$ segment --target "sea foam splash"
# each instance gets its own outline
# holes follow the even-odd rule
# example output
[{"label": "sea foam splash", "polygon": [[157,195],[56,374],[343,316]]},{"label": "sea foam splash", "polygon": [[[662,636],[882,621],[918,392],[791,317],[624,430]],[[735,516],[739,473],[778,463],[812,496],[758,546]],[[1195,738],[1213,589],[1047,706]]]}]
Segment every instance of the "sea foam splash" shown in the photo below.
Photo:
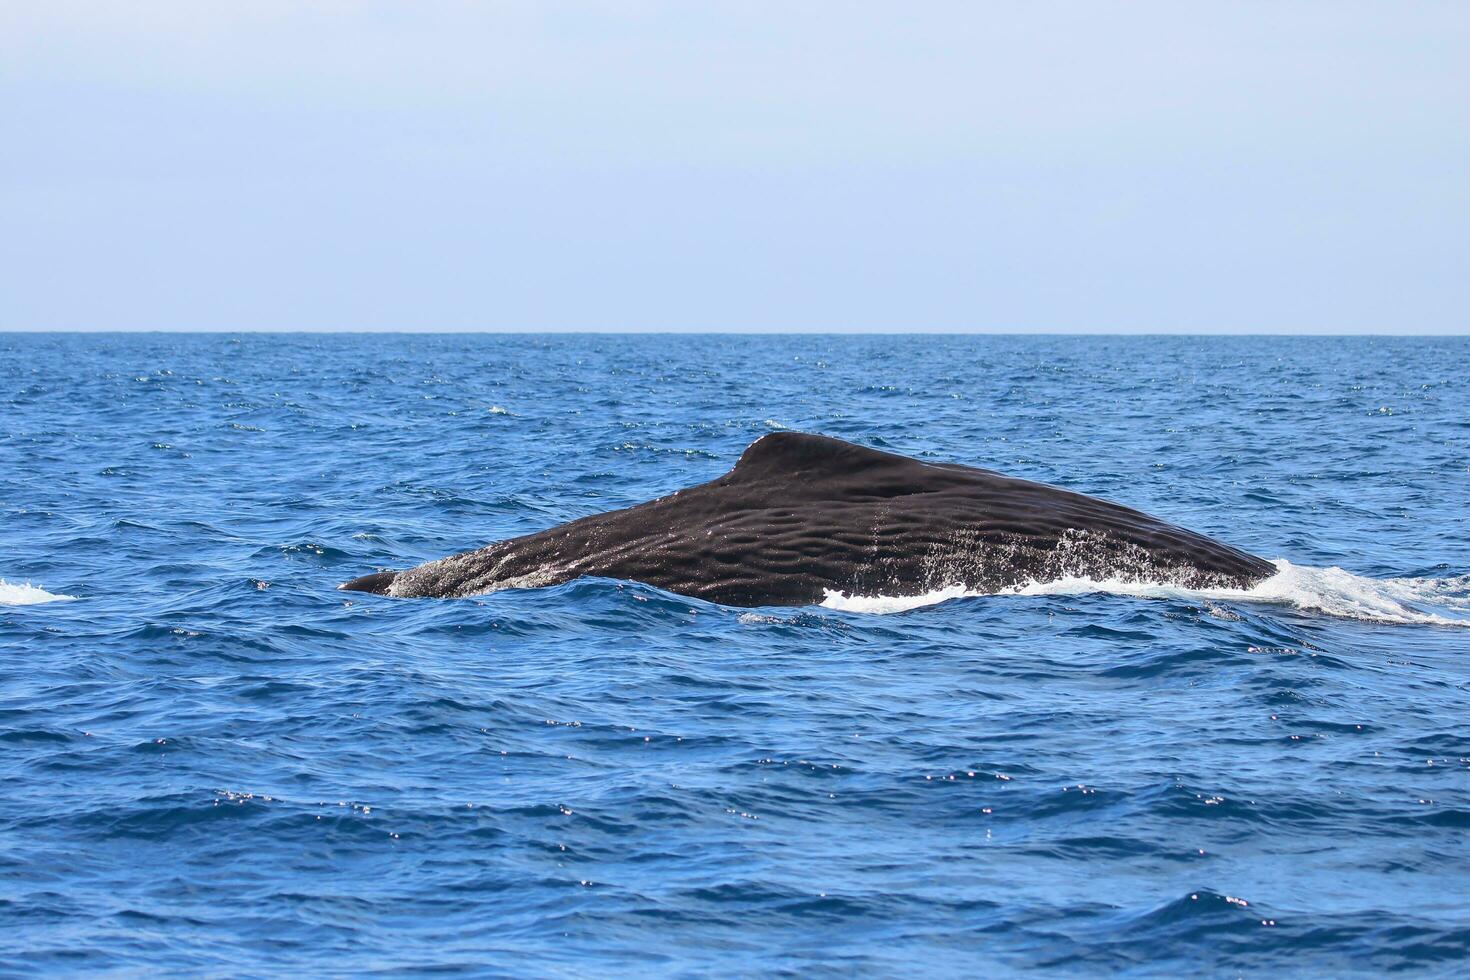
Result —
[{"label": "sea foam splash", "polygon": [[0,578],[0,605],[30,605],[58,601],[73,600],[73,596],[50,593],[29,583],[13,584]]},{"label": "sea foam splash", "polygon": [[881,614],[900,612],[957,598],[985,595],[1071,595],[1102,593],[1140,597],[1259,602],[1289,605],[1310,612],[1382,623],[1470,627],[1470,575],[1441,579],[1406,578],[1374,579],[1354,574],[1337,567],[1300,566],[1281,559],[1273,560],[1277,573],[1250,589],[1190,589],[1165,583],[1133,580],[1071,577],[1043,583],[1035,582],[990,593],[974,591],[956,584],[919,596],[852,596],[828,589],[821,605],[836,610]]}]

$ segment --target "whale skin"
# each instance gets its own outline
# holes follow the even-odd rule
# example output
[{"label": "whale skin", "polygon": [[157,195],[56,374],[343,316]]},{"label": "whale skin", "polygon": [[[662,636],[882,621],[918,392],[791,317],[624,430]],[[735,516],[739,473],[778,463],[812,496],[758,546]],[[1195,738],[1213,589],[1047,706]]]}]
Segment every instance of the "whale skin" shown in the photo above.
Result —
[{"label": "whale skin", "polygon": [[680,594],[733,606],[816,605],[830,593],[870,596],[916,596],[956,585],[975,592],[995,592],[1068,577],[1163,582],[1189,588],[1249,588],[1277,571],[1264,559],[1116,503],[970,466],[923,461],[819,435],[780,431],[760,437],[746,449],[732,470],[718,478],[626,509],[597,514],[399,571],[380,571],[343,584],[342,589],[401,597],[468,597],[508,588],[549,586],[587,575],[637,581]]}]

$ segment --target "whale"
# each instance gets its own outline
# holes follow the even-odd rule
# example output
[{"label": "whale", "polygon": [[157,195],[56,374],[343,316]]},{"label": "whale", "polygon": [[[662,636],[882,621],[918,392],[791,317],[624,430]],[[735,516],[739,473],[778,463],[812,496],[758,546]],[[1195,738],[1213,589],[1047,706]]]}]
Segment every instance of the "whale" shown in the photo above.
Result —
[{"label": "whale", "polygon": [[816,434],[783,431],[764,435],[748,446],[728,474],[632,507],[600,513],[402,570],[381,570],[341,584],[339,589],[395,597],[473,597],[508,588],[539,588],[589,576],[641,582],[680,595],[738,607],[815,605],[834,595],[911,597],[957,586],[974,593],[993,593],[1071,577],[1163,583],[1189,588],[1250,588],[1278,571],[1268,560],[1117,503],[971,466],[921,460]]}]

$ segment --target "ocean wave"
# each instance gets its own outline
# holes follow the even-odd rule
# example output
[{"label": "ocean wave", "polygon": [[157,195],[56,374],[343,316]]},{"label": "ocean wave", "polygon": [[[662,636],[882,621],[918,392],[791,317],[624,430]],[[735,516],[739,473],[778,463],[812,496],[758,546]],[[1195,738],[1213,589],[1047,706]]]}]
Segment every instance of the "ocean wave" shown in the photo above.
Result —
[{"label": "ocean wave", "polygon": [[[650,338],[387,335],[0,335],[0,577],[79,601],[0,609],[0,748],[10,769],[0,820],[0,960],[44,973],[215,973],[269,949],[281,972],[452,971],[700,974],[727,971],[733,949],[749,973],[1015,973],[1449,975],[1470,958],[1463,843],[1470,828],[1467,629],[1386,625],[1298,610],[1386,600],[1420,613],[1470,619],[1460,442],[1470,344],[1246,338]],[[1239,600],[1133,583],[1045,583],[1032,591],[1152,594],[977,597],[891,617],[808,607],[728,607],[609,577],[434,603],[341,594],[335,584],[376,567],[399,567],[717,478],[771,419],[934,459],[960,459],[1118,499],[1301,566]],[[623,442],[708,449],[717,459],[612,451]],[[912,396],[867,394],[867,384],[895,384]],[[266,435],[220,428],[225,419],[266,428]],[[1334,581],[1333,564],[1376,578]],[[172,369],[162,387],[131,379]]]},{"label": "ocean wave", "polygon": [[828,589],[821,605],[835,610],[879,614],[901,612],[959,598],[987,595],[1075,595],[1099,593],[1139,597],[1271,603],[1338,617],[1380,623],[1470,627],[1470,575],[1447,578],[1402,578],[1376,579],[1352,573],[1340,568],[1297,565],[1283,559],[1274,559],[1277,573],[1250,589],[1191,589],[1167,583],[1119,578],[1102,579],[1069,577],[1047,582],[1033,582],[996,592],[978,592],[956,584],[915,596],[852,596]]},{"label": "ocean wave", "polygon": [[51,593],[28,582],[21,584],[10,583],[0,578],[0,605],[31,605],[51,602],[73,600],[73,596]]}]

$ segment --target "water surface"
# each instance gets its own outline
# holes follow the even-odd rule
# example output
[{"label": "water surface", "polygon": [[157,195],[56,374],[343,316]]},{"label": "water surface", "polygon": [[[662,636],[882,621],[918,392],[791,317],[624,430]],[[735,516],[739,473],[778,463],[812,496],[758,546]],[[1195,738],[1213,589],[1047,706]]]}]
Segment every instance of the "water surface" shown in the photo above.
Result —
[{"label": "water surface", "polygon": [[[0,335],[0,959],[18,972],[101,970],[239,973],[454,969],[546,975],[806,971],[990,975],[1040,966],[1071,973],[1461,973],[1470,949],[1470,629],[1470,483],[1470,342],[1460,339]],[[1283,575],[1250,594],[1184,592],[1135,583],[1040,583],[1022,595],[964,596],[904,611],[874,596],[808,609],[728,609],[625,582],[590,580],[450,602],[338,594],[337,583],[655,496],[724,473],[753,438],[783,427],[815,431],[930,459],[970,463],[1120,501],[1281,562]]]}]

